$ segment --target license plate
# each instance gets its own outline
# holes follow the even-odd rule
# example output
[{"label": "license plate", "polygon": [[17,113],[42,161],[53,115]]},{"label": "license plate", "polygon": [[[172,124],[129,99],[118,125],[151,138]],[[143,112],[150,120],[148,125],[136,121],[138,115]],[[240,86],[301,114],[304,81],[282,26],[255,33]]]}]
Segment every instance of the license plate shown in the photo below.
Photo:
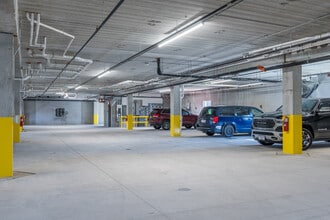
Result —
[{"label": "license plate", "polygon": [[201,123],[205,123],[206,121],[207,120],[203,119],[202,118]]},{"label": "license plate", "polygon": [[265,139],[265,137],[263,136],[258,136],[258,140],[264,141]]}]

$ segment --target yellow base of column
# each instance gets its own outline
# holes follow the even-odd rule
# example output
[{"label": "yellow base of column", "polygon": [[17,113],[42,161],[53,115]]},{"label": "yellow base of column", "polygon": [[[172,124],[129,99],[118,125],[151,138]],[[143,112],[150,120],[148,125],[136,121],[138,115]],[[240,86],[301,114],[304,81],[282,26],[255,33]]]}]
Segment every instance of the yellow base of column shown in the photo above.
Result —
[{"label": "yellow base of column", "polygon": [[5,177],[9,177],[13,176],[13,118],[11,117],[0,117],[0,139],[1,143],[0,148],[0,178]]},{"label": "yellow base of column", "polygon": [[178,137],[181,136],[181,124],[180,115],[171,115],[170,118],[170,136],[174,137]]},{"label": "yellow base of column", "polygon": [[98,114],[94,114],[93,117],[93,123],[94,125],[98,125]]},{"label": "yellow base of column", "polygon": [[20,125],[14,122],[13,123],[13,133],[14,143],[19,143],[20,141]]},{"label": "yellow base of column", "polygon": [[283,153],[286,154],[302,154],[302,115],[288,115],[289,121],[289,131],[283,131]]},{"label": "yellow base of column", "polygon": [[127,118],[127,130],[133,130],[133,115],[128,115]]}]

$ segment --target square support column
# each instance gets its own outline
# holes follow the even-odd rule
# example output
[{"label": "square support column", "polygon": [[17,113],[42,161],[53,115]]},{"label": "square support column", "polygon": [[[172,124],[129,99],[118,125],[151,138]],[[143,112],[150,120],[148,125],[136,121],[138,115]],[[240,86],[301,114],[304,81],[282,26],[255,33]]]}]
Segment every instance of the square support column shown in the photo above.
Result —
[{"label": "square support column", "polygon": [[133,130],[133,94],[129,94],[127,97],[127,130]]},{"label": "square support column", "polygon": [[173,86],[172,88],[171,86],[170,103],[170,136],[174,137],[178,137],[181,136],[181,116],[182,112],[181,107],[182,103],[181,98],[181,92],[180,87],[182,86]]},{"label": "square support column", "polygon": [[302,154],[302,99],[301,97],[302,91],[301,66],[294,66],[294,67],[283,68],[283,120],[288,120],[288,128],[286,132],[283,126],[283,154]]},{"label": "square support column", "polygon": [[13,175],[13,145],[14,141],[13,130],[14,123],[13,119],[14,113],[14,89],[13,85],[14,73],[14,54],[13,43],[14,39],[12,34],[6,34],[0,33],[0,94],[0,110],[1,108],[0,115],[0,177],[9,177]]}]

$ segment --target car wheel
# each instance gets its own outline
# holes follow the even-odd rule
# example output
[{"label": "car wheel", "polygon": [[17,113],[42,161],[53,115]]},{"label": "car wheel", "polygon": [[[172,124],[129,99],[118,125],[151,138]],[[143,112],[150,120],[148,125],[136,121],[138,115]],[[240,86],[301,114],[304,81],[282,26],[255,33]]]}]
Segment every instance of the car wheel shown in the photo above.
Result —
[{"label": "car wheel", "polygon": [[309,129],[305,128],[303,128],[302,131],[302,150],[306,150],[312,145],[313,139],[312,133],[311,133]]},{"label": "car wheel", "polygon": [[207,132],[205,133],[209,136],[213,136],[214,134],[214,132]]},{"label": "car wheel", "polygon": [[160,129],[161,127],[161,125],[154,125],[153,127],[156,129]]},{"label": "car wheel", "polygon": [[165,130],[169,130],[170,128],[170,121],[166,120],[162,123],[162,128]]},{"label": "car wheel", "polygon": [[273,142],[265,141],[258,140],[259,143],[266,146],[269,146],[275,144]]},{"label": "car wheel", "polygon": [[222,132],[225,137],[229,137],[233,136],[235,130],[233,126],[234,125],[227,124],[229,125],[227,125],[223,128],[223,132]]},{"label": "car wheel", "polygon": [[191,125],[185,125],[186,128],[189,129],[193,126]]}]

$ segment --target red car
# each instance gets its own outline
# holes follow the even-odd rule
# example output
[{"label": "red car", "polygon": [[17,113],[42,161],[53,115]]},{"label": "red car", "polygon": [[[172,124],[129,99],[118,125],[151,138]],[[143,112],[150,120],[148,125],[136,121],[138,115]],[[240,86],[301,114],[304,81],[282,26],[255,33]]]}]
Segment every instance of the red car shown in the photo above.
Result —
[{"label": "red car", "polygon": [[[149,116],[149,123],[151,127],[152,125],[155,129],[159,129],[162,128],[165,130],[169,130],[170,126],[170,109],[153,109]],[[182,110],[182,125],[189,129],[190,128],[194,126],[195,128],[198,116],[191,113],[185,110]]]}]

